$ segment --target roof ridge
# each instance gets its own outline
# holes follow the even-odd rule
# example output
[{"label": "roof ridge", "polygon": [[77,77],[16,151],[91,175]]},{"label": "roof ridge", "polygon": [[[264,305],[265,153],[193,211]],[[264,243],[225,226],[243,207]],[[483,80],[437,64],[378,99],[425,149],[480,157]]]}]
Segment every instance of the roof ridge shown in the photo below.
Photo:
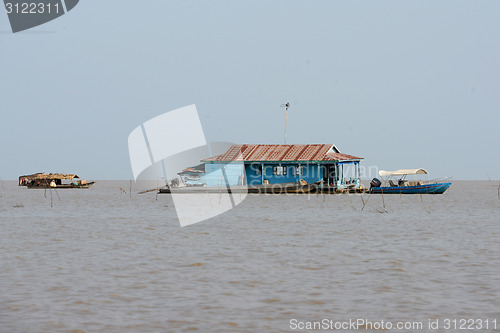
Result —
[{"label": "roof ridge", "polygon": [[255,161],[272,161],[276,162],[287,161],[319,161],[342,160],[361,160],[362,158],[338,152],[332,150],[333,144],[292,144],[288,145],[272,144],[234,144],[223,154],[204,159],[203,161],[225,162],[232,161],[248,162]]}]

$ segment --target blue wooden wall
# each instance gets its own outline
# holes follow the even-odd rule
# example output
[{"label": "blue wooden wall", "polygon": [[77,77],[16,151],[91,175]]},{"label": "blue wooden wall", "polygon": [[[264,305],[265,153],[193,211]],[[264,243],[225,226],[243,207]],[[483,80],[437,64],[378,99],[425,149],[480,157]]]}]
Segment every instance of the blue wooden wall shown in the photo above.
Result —
[{"label": "blue wooden wall", "polygon": [[[207,187],[217,187],[229,185],[230,186],[236,186],[241,185],[241,179],[244,178],[244,168],[243,163],[217,163],[209,162],[205,164],[205,175],[202,176],[203,181],[205,182]],[[227,185],[226,182],[226,178],[227,180]]]},{"label": "blue wooden wall", "polygon": [[[226,179],[229,186],[252,185],[261,185],[266,178],[270,184],[287,183],[293,183],[298,182],[302,179],[309,183],[313,183],[323,179],[323,165],[331,165],[335,162],[327,163],[300,163],[302,170],[302,174],[297,176],[296,172],[299,162],[283,163],[276,163],[270,162],[264,163],[263,176],[260,172],[260,168],[263,164],[259,162],[246,163],[238,162],[231,163],[213,162],[207,162],[205,165],[205,173],[201,178],[207,187],[213,187],[226,186]],[[277,166],[282,166],[287,168],[287,175],[273,175],[273,168]]]},{"label": "blue wooden wall", "polygon": [[[254,162],[256,163],[246,164],[245,167],[246,179],[248,185],[259,185],[263,184],[262,180],[267,179],[271,185],[272,184],[294,182],[298,182],[302,179],[309,183],[313,183],[319,181],[323,176],[323,169],[316,163],[300,163],[302,170],[302,175],[296,175],[296,169],[299,165],[299,163],[264,163],[263,176],[260,172],[261,163]],[[276,166],[282,166],[287,168],[287,172],[286,175],[273,175],[273,169]]]},{"label": "blue wooden wall", "polygon": [[[262,164],[261,162],[235,162],[231,163],[219,162],[207,162],[205,165],[205,174],[200,175],[200,182],[188,181],[191,185],[195,184],[199,185],[204,183],[208,187],[232,186],[251,185],[259,185],[263,184],[263,180],[268,180],[269,184],[288,183],[294,183],[298,182],[302,179],[309,183],[313,183],[323,179],[324,167],[322,166],[338,164],[339,168],[337,177],[342,179],[341,169],[340,167],[342,163],[332,162],[327,163],[323,162],[318,165],[318,163],[294,162],[267,162]],[[286,175],[273,174],[273,168],[277,166],[287,167]],[[352,164],[351,168],[356,166],[360,162],[344,162],[347,164]],[[297,175],[296,171],[299,164],[301,168],[301,174]],[[263,176],[260,171],[263,164],[264,167]],[[336,182],[332,178],[329,183]],[[330,180],[325,178],[325,181]]]}]

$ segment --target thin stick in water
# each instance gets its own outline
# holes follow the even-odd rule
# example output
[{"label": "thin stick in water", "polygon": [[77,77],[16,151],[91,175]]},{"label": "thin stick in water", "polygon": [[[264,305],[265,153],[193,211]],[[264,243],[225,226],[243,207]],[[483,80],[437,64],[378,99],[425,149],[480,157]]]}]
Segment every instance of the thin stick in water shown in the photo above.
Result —
[{"label": "thin stick in water", "polygon": [[371,196],[371,194],[368,194],[368,197],[366,201],[365,200],[362,208],[361,211],[363,211]]},{"label": "thin stick in water", "polygon": [[381,189],[381,192],[383,204],[384,212],[387,213],[389,212],[386,210],[386,209],[384,197],[383,193],[383,189]]},{"label": "thin stick in water", "polygon": [[383,189],[381,189],[381,192],[383,204],[383,208],[386,209],[384,197],[383,193]]},{"label": "thin stick in water", "polygon": [[352,197],[351,199],[349,192],[347,195],[349,198],[349,200],[353,209],[356,211],[357,211],[357,210],[352,201]]}]

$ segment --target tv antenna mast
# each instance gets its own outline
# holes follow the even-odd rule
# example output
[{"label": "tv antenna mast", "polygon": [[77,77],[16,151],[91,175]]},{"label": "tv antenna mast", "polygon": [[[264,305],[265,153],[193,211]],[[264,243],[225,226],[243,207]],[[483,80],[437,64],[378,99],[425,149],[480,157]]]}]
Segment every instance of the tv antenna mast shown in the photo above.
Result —
[{"label": "tv antenna mast", "polygon": [[290,104],[288,100],[285,104],[281,104],[281,107],[285,107],[286,108],[285,125],[285,132],[284,143],[286,146],[286,142],[287,126],[287,121],[288,109],[290,108]]}]

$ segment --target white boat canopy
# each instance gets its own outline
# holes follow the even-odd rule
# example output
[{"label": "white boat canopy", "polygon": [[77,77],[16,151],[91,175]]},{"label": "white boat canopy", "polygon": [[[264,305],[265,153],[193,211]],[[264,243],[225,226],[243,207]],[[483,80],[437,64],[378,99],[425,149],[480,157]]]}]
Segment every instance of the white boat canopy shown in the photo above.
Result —
[{"label": "white boat canopy", "polygon": [[421,169],[402,169],[394,171],[389,171],[381,170],[379,171],[379,175],[383,177],[386,176],[390,176],[409,175],[424,174],[428,174],[428,173],[425,169],[419,168]]}]

